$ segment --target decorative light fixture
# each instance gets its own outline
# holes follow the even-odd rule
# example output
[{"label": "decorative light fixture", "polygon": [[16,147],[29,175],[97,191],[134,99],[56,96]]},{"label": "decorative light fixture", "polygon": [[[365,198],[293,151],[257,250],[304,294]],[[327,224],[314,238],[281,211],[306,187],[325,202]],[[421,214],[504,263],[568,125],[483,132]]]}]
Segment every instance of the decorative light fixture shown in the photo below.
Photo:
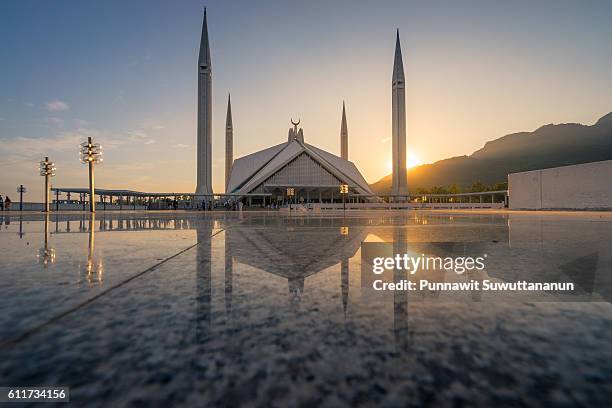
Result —
[{"label": "decorative light fixture", "polygon": [[50,189],[50,177],[54,177],[55,175],[56,168],[54,163],[49,161],[49,157],[44,157],[46,158],[42,161],[40,163],[39,171],[41,176],[45,177],[45,193],[44,208],[43,212],[49,213]]},{"label": "decorative light fixture", "polygon": [[340,193],[342,196],[343,207],[343,211],[347,210],[346,209],[345,198],[349,191],[349,186],[346,184],[341,184],[340,187]]},{"label": "decorative light fixture", "polygon": [[90,197],[89,202],[90,212],[95,213],[95,206],[94,167],[94,163],[98,164],[103,161],[102,154],[102,146],[94,143],[92,137],[88,137],[88,140],[80,144],[80,159],[83,164],[88,164],[89,174],[89,193]]},{"label": "decorative light fixture", "polygon": [[286,189],[286,193],[289,198],[289,215],[291,215],[291,205],[292,197],[296,196],[295,195],[295,190],[293,187],[289,187]]}]

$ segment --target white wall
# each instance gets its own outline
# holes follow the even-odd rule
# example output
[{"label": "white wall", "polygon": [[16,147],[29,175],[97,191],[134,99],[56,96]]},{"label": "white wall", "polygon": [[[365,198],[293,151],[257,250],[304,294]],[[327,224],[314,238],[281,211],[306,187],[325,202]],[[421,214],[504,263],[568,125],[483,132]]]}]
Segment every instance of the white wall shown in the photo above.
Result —
[{"label": "white wall", "polygon": [[509,199],[509,208],[514,209],[612,209],[612,160],[516,173],[508,175]]}]

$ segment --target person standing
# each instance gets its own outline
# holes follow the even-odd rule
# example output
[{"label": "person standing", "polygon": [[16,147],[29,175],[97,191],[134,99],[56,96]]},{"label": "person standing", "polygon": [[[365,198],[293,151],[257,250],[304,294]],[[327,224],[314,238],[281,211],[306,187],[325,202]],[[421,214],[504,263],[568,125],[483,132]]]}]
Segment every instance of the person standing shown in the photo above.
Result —
[{"label": "person standing", "polygon": [[4,202],[2,197],[0,194],[0,211],[3,211],[4,209]]},{"label": "person standing", "polygon": [[6,195],[4,208],[6,211],[10,210],[11,202],[10,198],[7,196]]}]

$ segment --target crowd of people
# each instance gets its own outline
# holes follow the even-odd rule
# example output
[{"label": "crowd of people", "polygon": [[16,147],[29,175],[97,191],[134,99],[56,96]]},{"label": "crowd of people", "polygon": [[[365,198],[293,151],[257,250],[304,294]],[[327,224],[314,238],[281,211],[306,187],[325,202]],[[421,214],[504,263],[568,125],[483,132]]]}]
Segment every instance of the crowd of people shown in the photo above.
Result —
[{"label": "crowd of people", "polygon": [[[236,211],[242,211],[244,206],[243,201],[235,201],[231,202],[225,202],[223,206],[225,210]],[[0,194],[0,211],[6,211],[10,210],[12,201],[7,195],[4,199]],[[202,201],[202,203],[197,205],[197,209],[206,211],[215,209],[213,202]],[[179,207],[179,202],[176,200],[165,200],[165,208],[177,210]],[[281,207],[281,205],[277,203],[272,203],[260,207],[270,209],[277,209]],[[150,202],[147,206],[147,209],[153,209]]]},{"label": "crowd of people", "polygon": [[2,211],[6,210],[6,211],[10,210],[11,205],[11,201],[9,197],[7,196],[3,199],[1,195],[0,196],[0,211]]}]

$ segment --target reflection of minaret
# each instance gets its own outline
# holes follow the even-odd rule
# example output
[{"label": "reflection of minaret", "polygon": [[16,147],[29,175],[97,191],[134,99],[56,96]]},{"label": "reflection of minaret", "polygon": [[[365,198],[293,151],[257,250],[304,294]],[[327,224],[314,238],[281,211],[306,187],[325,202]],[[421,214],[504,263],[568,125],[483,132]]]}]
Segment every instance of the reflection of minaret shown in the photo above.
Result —
[{"label": "reflection of minaret", "polygon": [[341,281],[342,301],[344,314],[346,317],[349,292],[349,260],[344,258],[341,262]]},{"label": "reflection of minaret", "polygon": [[231,102],[231,95],[228,95],[228,102],[226,118],[226,145],[225,150],[226,154],[225,159],[225,179],[226,193],[228,192],[227,187],[228,183],[233,162],[233,127],[232,123]]},{"label": "reflection of minaret", "polygon": [[475,290],[471,290],[471,295],[472,301],[477,302],[482,301],[482,290],[481,290],[483,279],[484,281],[485,274],[483,271],[479,271],[471,271],[467,273],[468,281],[473,280],[479,283],[479,289]]},{"label": "reflection of minaret", "polygon": [[212,291],[211,276],[212,258],[212,225],[206,219],[198,220],[196,226],[197,241],[196,252],[196,341],[201,342],[207,333],[211,323]]},{"label": "reflection of minaret", "polygon": [[[407,339],[408,331],[408,323],[407,319],[408,307],[408,292],[404,290],[393,290],[394,308],[394,332],[396,345],[399,350],[404,350],[408,343]],[[393,247],[393,255],[407,253],[407,236],[405,227],[399,227],[394,230]],[[408,279],[406,270],[394,269],[393,276],[394,282],[397,283],[404,279]]]},{"label": "reflection of minaret", "polygon": [[212,179],[211,175],[212,169],[212,100],[211,96],[212,90],[212,80],[210,51],[207,26],[206,9],[204,9],[204,13],[200,46],[198,65],[198,107],[197,130],[197,183],[196,194],[212,194]]},{"label": "reflection of minaret", "polygon": [[[408,195],[407,179],[406,172],[406,120],[405,97],[405,81],[399,34],[399,29],[397,32],[394,62],[392,78],[392,186],[391,195]],[[401,197],[397,198],[401,201]]]},{"label": "reflection of minaret", "polygon": [[341,129],[341,158],[348,160],[348,133],[347,124],[344,100],[343,102],[342,116]]},{"label": "reflection of minaret", "polygon": [[296,302],[300,302],[304,289],[304,276],[295,276],[297,277],[288,278],[288,284],[289,294],[292,296],[292,300]]},{"label": "reflection of minaret", "polygon": [[224,233],[225,235],[225,301],[226,313],[229,315],[231,312],[232,291],[233,287],[232,285],[233,279],[233,261],[231,247],[230,230],[226,229]]}]

